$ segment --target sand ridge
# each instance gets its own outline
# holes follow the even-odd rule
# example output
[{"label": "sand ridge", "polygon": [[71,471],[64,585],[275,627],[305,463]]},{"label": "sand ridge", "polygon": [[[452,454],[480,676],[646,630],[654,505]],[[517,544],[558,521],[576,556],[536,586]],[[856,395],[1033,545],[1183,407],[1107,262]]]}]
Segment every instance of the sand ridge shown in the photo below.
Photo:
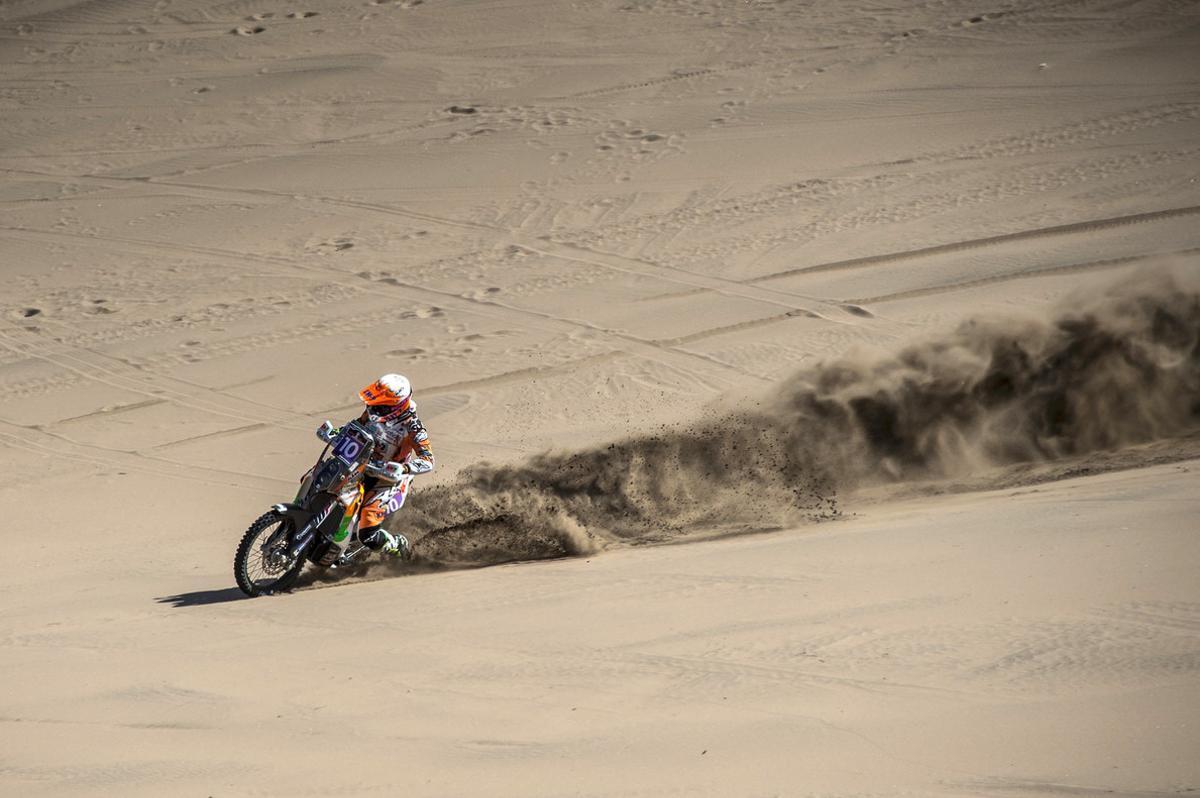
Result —
[{"label": "sand ridge", "polygon": [[[395,1],[11,0],[0,5],[0,458],[10,560],[0,594],[0,704],[0,792],[24,795],[567,794],[1176,794],[1200,788],[1196,759],[1195,433],[1188,430],[1195,322],[1185,309],[1199,261],[1200,15],[1177,0],[949,0],[945,2],[658,0]],[[411,377],[440,462],[396,523],[430,536],[424,571],[379,572],[265,601],[237,601],[228,563],[241,530],[269,504],[287,498],[319,448],[312,429],[355,412],[354,391],[392,369]],[[1091,353],[1111,369],[997,368],[984,341],[1010,341],[978,319],[1022,320],[1030,352]],[[1163,300],[1089,328],[1079,325],[1111,285]],[[1084,435],[1029,423],[1066,394],[1098,413]],[[1029,377],[1021,402],[980,401],[973,379],[998,372]],[[795,419],[847,448],[770,450]],[[744,468],[713,426],[730,417],[763,420],[735,438],[762,461]],[[887,439],[870,407],[908,408],[910,438]],[[447,567],[571,553],[562,561],[454,571]],[[345,751],[345,767],[314,752]]]}]

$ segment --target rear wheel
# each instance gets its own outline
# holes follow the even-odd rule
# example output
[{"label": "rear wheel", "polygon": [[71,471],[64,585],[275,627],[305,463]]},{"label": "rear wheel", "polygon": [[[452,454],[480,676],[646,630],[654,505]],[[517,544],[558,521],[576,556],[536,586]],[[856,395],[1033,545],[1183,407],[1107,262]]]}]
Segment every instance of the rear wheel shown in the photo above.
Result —
[{"label": "rear wheel", "polygon": [[234,573],[239,588],[248,596],[257,596],[287,590],[294,584],[304,566],[305,558],[302,554],[293,560],[289,558],[288,545],[292,525],[291,520],[275,511],[271,511],[257,518],[246,531],[238,547],[234,561]]}]

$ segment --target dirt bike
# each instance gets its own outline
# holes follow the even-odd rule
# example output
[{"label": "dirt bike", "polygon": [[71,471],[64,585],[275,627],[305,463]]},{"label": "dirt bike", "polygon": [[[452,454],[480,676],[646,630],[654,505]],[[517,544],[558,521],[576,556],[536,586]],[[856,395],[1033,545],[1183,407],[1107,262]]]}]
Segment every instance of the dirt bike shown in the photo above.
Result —
[{"label": "dirt bike", "polygon": [[313,467],[302,477],[299,490],[293,502],[277,504],[253,522],[242,537],[234,559],[234,573],[239,588],[250,597],[288,590],[294,585],[306,562],[325,568],[345,567],[367,550],[356,537],[364,491],[364,476],[388,476],[387,468],[371,462],[381,432],[378,425],[355,420],[335,430],[327,422],[317,433],[327,444]]}]

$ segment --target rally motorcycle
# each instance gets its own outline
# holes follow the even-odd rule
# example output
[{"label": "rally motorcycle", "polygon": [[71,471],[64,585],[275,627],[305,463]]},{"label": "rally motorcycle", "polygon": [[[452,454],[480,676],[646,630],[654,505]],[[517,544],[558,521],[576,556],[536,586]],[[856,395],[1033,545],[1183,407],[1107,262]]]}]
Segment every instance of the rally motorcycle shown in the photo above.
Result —
[{"label": "rally motorcycle", "polygon": [[277,504],[253,522],[242,538],[234,559],[234,574],[239,587],[248,597],[289,590],[296,581],[306,562],[325,568],[345,567],[367,551],[357,538],[359,515],[365,492],[363,481],[366,476],[391,476],[387,465],[373,462],[372,458],[382,432],[378,424],[355,420],[335,431],[327,421],[318,433],[327,444],[315,464],[302,478],[299,490],[293,502]]}]

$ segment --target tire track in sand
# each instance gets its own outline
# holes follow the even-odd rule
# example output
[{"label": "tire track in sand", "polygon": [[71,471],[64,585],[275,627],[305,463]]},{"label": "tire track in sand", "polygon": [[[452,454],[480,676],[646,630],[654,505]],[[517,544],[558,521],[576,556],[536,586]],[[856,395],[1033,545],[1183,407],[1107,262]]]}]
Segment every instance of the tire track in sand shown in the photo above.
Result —
[{"label": "tire track in sand", "polygon": [[907,259],[965,251],[1008,243],[1071,234],[1095,232],[1131,225],[1142,224],[1185,216],[1200,215],[1200,204],[1127,215],[1024,230],[1016,232],[965,240],[916,249],[824,263],[777,272],[752,278],[746,281],[754,284],[782,279],[798,275],[832,271],[840,271],[879,265],[886,265]]},{"label": "tire track in sand", "polygon": [[[932,246],[804,266],[749,278],[741,282],[749,284],[765,283],[797,276],[827,272],[845,271],[876,266],[885,266],[927,256],[949,254],[1017,242],[1074,234],[1104,231],[1125,226],[1151,223],[1176,218],[1200,215],[1200,204],[1106,218],[1076,222],[952,242]],[[707,288],[661,294],[644,298],[645,302],[679,298],[705,293]]]},{"label": "tire track in sand", "polygon": [[[458,311],[523,325],[549,333],[575,332],[581,329],[600,334],[636,356],[693,372],[698,364],[723,374],[731,382],[742,382],[747,378],[767,383],[767,377],[747,372],[714,356],[664,346],[650,340],[581,320],[570,319],[530,309],[520,308],[491,299],[455,294],[390,278],[385,281],[370,281],[379,290],[401,294],[409,301],[423,297]],[[16,227],[0,227],[7,235],[41,241],[57,241],[68,240],[122,247],[143,254],[169,254],[177,256],[181,252],[239,265],[249,263],[273,269],[274,276],[310,279],[317,276],[340,285],[361,289],[364,276],[332,268],[302,265],[282,257],[249,254],[212,247],[176,244],[119,236],[99,236]],[[243,421],[261,421],[260,417],[229,413]],[[83,377],[93,378],[79,368],[68,368]],[[208,389],[214,394],[221,394],[214,389]]]},{"label": "tire track in sand", "polygon": [[212,486],[232,487],[255,492],[278,492],[280,485],[295,486],[294,480],[287,480],[228,470],[182,463],[137,452],[86,444],[39,428],[0,420],[0,444],[16,450],[53,458],[64,463],[83,462],[107,469],[117,469],[159,476],[166,476]]},{"label": "tire track in sand", "polygon": [[[17,327],[15,332],[0,330],[0,346],[31,359],[42,361],[82,378],[107,385],[118,390],[142,395],[149,400],[166,401],[204,413],[226,417],[242,422],[250,421],[288,429],[309,429],[309,425],[291,424],[279,421],[261,413],[273,408],[251,400],[243,400],[226,393],[194,383],[181,381],[159,374],[148,376],[144,373],[126,373],[137,369],[93,350],[78,350],[113,362],[116,368],[99,364],[68,349],[64,351],[53,351],[45,340],[38,338],[28,341],[17,338],[29,335]],[[230,409],[227,405],[228,401],[243,405],[243,410]],[[196,393],[204,394],[207,398],[196,399]],[[300,418],[305,418],[305,414],[293,413]]]},{"label": "tire track in sand", "polygon": [[1143,261],[1165,260],[1170,258],[1200,255],[1200,246],[1186,249],[1165,252],[1134,255],[1053,266],[1035,268],[1009,274],[993,276],[943,285],[909,290],[871,297],[854,298],[843,300],[848,303],[861,304],[879,303],[939,294],[1016,280],[1089,271],[1096,271],[1120,267]]}]

